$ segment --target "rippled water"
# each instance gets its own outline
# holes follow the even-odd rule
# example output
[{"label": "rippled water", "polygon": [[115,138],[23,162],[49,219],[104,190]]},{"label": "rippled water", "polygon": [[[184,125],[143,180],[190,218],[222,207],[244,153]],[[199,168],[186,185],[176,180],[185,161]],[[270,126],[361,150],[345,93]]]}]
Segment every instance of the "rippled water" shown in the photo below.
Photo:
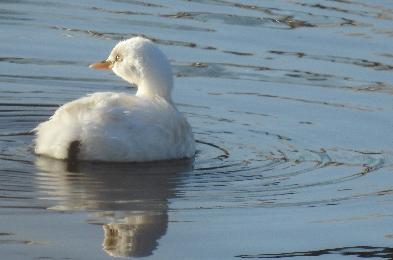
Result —
[{"label": "rippled water", "polygon": [[[246,0],[152,1],[124,0],[86,1],[2,0],[0,4],[0,185],[0,254],[7,259],[110,259],[117,256],[159,259],[222,259],[305,258],[309,256],[327,258],[393,258],[393,122],[392,118],[393,106],[393,3],[389,1],[352,1],[318,0],[256,1]],[[100,91],[136,91],[112,74],[88,70],[87,64],[105,57],[117,41],[136,35],[143,35],[157,43],[171,60],[176,76],[175,100],[192,124],[199,150],[194,162],[187,161],[143,164],[88,164],[68,165],[64,162],[36,157],[32,152],[33,136],[30,131],[39,123],[47,119],[59,105],[89,93]]]}]

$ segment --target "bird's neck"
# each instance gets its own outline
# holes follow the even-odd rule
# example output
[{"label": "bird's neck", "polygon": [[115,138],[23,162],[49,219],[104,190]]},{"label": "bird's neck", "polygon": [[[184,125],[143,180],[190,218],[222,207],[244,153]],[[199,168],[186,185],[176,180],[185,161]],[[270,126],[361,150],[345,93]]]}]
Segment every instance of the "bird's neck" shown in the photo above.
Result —
[{"label": "bird's neck", "polygon": [[162,98],[167,101],[167,102],[172,103],[172,98],[171,94],[172,86],[172,81],[167,81],[157,82],[150,80],[141,80],[141,81],[138,85],[138,89],[136,95],[136,96],[148,99]]}]

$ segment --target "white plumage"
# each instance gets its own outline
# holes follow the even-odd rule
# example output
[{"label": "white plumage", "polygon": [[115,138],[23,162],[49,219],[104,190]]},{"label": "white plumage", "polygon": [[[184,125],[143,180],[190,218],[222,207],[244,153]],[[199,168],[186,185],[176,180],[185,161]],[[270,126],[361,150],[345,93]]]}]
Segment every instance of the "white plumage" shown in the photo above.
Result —
[{"label": "white plumage", "polygon": [[111,69],[119,76],[138,87],[136,95],[108,92],[96,93],[65,104],[59,108],[49,120],[38,125],[36,129],[36,140],[35,153],[59,159],[70,159],[127,162],[136,162],[188,158],[192,158],[195,153],[195,144],[191,128],[181,113],[176,109],[171,97],[171,91],[173,87],[173,78],[170,65],[164,54],[150,41],[141,37],[136,37],[118,43],[112,51],[107,60],[91,65],[92,68],[101,69]]}]

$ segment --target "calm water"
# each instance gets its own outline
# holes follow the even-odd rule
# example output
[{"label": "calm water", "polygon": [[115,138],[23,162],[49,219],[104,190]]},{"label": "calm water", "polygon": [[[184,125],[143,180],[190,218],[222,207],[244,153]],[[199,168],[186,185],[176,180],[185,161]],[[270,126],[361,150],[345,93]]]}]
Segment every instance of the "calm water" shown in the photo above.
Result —
[{"label": "calm water", "polygon": [[[0,6],[0,254],[2,259],[111,259],[115,257],[145,257],[149,259],[221,259],[306,258],[310,256],[333,259],[365,257],[393,259],[393,43],[393,1],[384,0],[322,0],[242,1],[238,0],[160,1],[118,0],[85,1],[67,0],[1,0]],[[198,153],[194,162],[174,162],[130,165],[82,164],[71,167],[63,162],[36,157],[32,152],[33,135],[29,132],[39,123],[47,119],[59,105],[92,92],[101,91],[136,91],[110,72],[92,71],[86,65],[105,58],[117,41],[135,35],[143,35],[155,41],[171,60],[176,77],[175,99],[179,107],[188,117],[198,141]]]}]

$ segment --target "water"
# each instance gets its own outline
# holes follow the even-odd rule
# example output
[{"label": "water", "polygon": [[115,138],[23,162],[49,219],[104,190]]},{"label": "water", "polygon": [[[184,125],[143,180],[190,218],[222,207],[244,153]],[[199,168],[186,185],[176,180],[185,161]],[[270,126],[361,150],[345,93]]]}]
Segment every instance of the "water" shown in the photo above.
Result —
[{"label": "water", "polygon": [[[2,0],[0,4],[0,195],[0,253],[3,259],[111,259],[116,256],[155,259],[238,259],[289,258],[304,259],[310,256],[333,259],[365,257],[393,259],[393,156],[392,152],[393,68],[393,3],[389,1],[323,1],[254,1],[248,0],[150,1],[124,0],[88,1]],[[180,110],[187,115],[196,136],[198,152],[195,161],[120,165],[90,164],[68,165],[63,162],[37,157],[32,153],[33,136],[30,131],[39,123],[47,119],[59,105],[89,93],[106,90],[136,92],[110,72],[92,71],[86,65],[105,58],[118,40],[141,34],[155,41],[171,60],[176,77],[175,99]]]}]

